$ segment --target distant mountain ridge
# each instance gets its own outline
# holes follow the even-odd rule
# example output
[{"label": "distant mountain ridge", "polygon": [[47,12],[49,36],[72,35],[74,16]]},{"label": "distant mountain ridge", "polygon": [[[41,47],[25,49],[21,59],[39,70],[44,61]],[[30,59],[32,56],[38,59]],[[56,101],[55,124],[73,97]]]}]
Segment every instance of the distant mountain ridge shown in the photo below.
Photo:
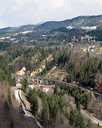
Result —
[{"label": "distant mountain ridge", "polygon": [[84,27],[87,26],[99,26],[101,24],[102,26],[102,15],[98,15],[96,16],[80,16],[70,19],[62,21],[50,21],[37,25],[25,25],[18,27],[9,27],[0,29],[0,34],[1,32],[5,32],[20,31],[24,31],[28,30],[27,31],[36,29],[37,30],[47,30],[47,31],[60,28],[65,27],[71,26],[79,28],[79,27],[84,26]]},{"label": "distant mountain ridge", "polygon": [[10,39],[10,41],[14,42],[15,39],[15,42],[31,42],[35,40],[47,40],[51,39],[58,40],[64,40],[66,39],[70,41],[74,36],[79,39],[82,36],[88,35],[96,38],[96,40],[101,41],[102,41],[102,36],[101,38],[102,32],[102,15],[98,15],[96,16],[80,16],[70,19],[69,19],[62,21],[50,21],[43,23],[42,23],[35,25],[24,25],[17,27],[9,27],[1,29],[0,30],[0,35],[1,39],[5,38],[6,35],[8,39],[9,37]]},{"label": "distant mountain ridge", "polygon": [[83,27],[88,26],[97,26],[101,24],[102,24],[102,15],[97,15],[99,16],[79,16],[68,20],[60,21],[49,21],[44,23],[37,27],[38,28],[42,30],[45,30],[43,29],[48,30],[57,29],[62,27],[66,27],[70,26],[80,28],[78,27],[85,26]]},{"label": "distant mountain ridge", "polygon": [[18,32],[29,31],[33,31],[35,27],[35,25],[21,25],[23,26],[15,27],[8,27],[0,29],[0,33],[7,33]]}]

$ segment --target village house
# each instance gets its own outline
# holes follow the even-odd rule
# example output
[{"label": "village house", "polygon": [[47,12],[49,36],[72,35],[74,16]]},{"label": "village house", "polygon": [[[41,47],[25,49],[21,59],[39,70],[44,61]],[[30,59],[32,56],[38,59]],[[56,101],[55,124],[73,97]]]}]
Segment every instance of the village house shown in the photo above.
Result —
[{"label": "village house", "polygon": [[51,94],[55,92],[54,91],[55,85],[51,84],[48,83],[50,82],[40,79],[42,78],[32,78],[30,85],[29,83],[29,88],[34,89],[41,90],[42,92]]},{"label": "village house", "polygon": [[[29,77],[27,78],[29,78],[28,83],[29,83],[28,86],[29,88],[33,90],[33,89],[40,90],[45,93],[49,93],[50,94],[54,93],[54,91],[55,85],[51,83],[47,80],[43,80],[42,78],[38,77],[34,78],[36,77],[31,76]],[[23,86],[21,84],[22,78],[23,80],[26,73],[26,69],[24,66],[21,70],[16,73],[16,86],[20,88]]]},{"label": "village house", "polygon": [[39,86],[41,91],[45,93],[51,94],[55,93],[54,92],[55,85],[41,85]]},{"label": "village house", "polygon": [[24,66],[21,70],[16,73],[17,76],[24,76],[26,73],[26,68]]}]

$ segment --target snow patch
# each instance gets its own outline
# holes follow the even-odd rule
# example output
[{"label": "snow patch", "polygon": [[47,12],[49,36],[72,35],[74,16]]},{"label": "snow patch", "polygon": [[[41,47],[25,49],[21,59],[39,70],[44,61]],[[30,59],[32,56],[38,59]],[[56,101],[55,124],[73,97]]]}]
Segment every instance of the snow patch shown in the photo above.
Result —
[{"label": "snow patch", "polygon": [[67,26],[66,29],[70,30],[74,28],[73,26]]},{"label": "snow patch", "polygon": [[25,34],[32,33],[32,31],[23,31],[22,34]]},{"label": "snow patch", "polygon": [[95,26],[82,26],[81,29],[88,30],[96,30],[98,28]]}]

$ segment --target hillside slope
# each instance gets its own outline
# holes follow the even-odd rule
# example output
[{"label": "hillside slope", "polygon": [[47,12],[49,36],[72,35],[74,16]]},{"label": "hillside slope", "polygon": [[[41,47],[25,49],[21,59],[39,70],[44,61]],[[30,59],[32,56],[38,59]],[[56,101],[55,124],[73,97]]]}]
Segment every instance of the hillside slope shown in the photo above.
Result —
[{"label": "hillside slope", "polygon": [[7,96],[8,94],[7,95],[8,91],[8,88],[2,85],[0,85],[0,128],[38,128],[35,123],[33,119],[25,117],[23,113],[19,108],[20,107],[15,107],[11,104],[8,104]]}]

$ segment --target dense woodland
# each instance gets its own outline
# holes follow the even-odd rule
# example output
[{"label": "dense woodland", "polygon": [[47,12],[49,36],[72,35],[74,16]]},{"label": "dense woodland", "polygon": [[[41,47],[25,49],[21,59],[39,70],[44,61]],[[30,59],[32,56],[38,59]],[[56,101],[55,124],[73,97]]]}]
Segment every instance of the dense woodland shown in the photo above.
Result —
[{"label": "dense woodland", "polygon": [[[75,101],[76,102],[76,106],[74,109],[71,105],[69,99],[69,93],[65,93],[67,94],[66,96],[64,92],[63,91],[63,95],[61,91],[59,95],[56,91],[55,94],[51,96],[52,95],[47,95],[41,92],[35,91],[34,90],[32,91],[30,90],[28,94],[28,100],[32,103],[32,107],[31,107],[33,115],[38,119],[43,126],[47,128],[48,127],[58,127],[58,126],[62,127],[83,128],[89,128],[93,127],[93,126],[90,121],[87,120],[85,121],[81,114],[79,108],[80,104],[79,102]],[[40,107],[41,111],[39,114],[38,109],[38,108]],[[41,102],[42,106],[40,106],[39,107],[39,102]],[[72,92],[75,94],[75,93],[74,89]],[[77,93],[76,96],[78,96]],[[83,99],[84,101],[84,98]]]},{"label": "dense woodland", "polygon": [[[72,83],[75,81],[80,86],[87,88],[96,90],[97,86],[97,80],[100,87],[101,89],[102,87],[102,59],[100,56],[94,55],[88,52],[86,53],[81,52],[78,48],[71,48],[66,45],[52,46],[41,47],[30,45],[29,46],[25,45],[20,45],[18,44],[13,46],[13,45],[5,47],[5,45],[1,46],[0,53],[0,80],[2,83],[6,83],[6,85],[15,86],[15,73],[24,66],[26,67],[28,71],[32,72],[34,69],[38,68],[40,63],[45,59],[45,68],[39,75],[40,77],[44,77],[49,71],[51,69],[55,66],[60,69],[61,69],[65,70],[68,74],[68,76],[66,80],[67,83]],[[97,126],[93,126],[90,121],[91,120],[85,120],[81,114],[80,111],[82,105],[84,109],[88,109],[91,96],[78,88],[70,88],[63,86],[56,86],[55,90],[53,95],[47,95],[39,91],[33,90],[32,92],[31,90],[26,92],[27,84],[27,80],[25,80],[21,82],[24,86],[23,85],[23,90],[27,93],[27,97],[31,104],[32,104],[31,109],[32,114],[33,114],[40,123],[46,128],[58,127],[79,128],[97,128]],[[54,56],[53,57],[53,61],[49,63],[46,58],[50,55]],[[71,106],[68,101],[69,97],[73,98],[73,103],[75,107]],[[42,111],[38,112],[38,110],[39,106],[39,102],[42,104],[40,110]],[[102,116],[98,118],[102,119]]]},{"label": "dense woodland", "polygon": [[[79,49],[75,48],[76,49],[70,49],[70,48],[66,46],[50,47],[51,46],[45,47],[39,47],[29,46],[23,45],[25,46],[15,45],[17,46],[12,46],[3,51],[0,52],[0,73],[1,71],[0,77],[1,81],[2,79],[4,80],[11,81],[11,76],[14,80],[13,75],[16,71],[20,69],[24,66],[28,69],[26,70],[32,71],[37,68],[38,68],[40,62],[47,58],[50,54],[52,55],[54,59],[53,62],[49,63],[48,64],[46,60],[46,67],[42,73],[38,75],[44,75],[49,72],[49,71],[53,66],[57,66],[58,68],[66,70],[66,71],[69,75],[68,79],[67,77],[67,82],[71,82],[74,81],[79,82],[79,84],[86,87],[95,88],[97,79],[97,75],[99,75],[101,76],[102,73],[102,60],[101,56],[95,56],[88,52],[86,53],[82,53]],[[100,83],[101,85],[101,79],[100,81],[99,79]],[[102,78],[100,76],[100,79]],[[11,73],[12,75],[9,74]],[[8,74],[8,78],[7,76]]]}]

